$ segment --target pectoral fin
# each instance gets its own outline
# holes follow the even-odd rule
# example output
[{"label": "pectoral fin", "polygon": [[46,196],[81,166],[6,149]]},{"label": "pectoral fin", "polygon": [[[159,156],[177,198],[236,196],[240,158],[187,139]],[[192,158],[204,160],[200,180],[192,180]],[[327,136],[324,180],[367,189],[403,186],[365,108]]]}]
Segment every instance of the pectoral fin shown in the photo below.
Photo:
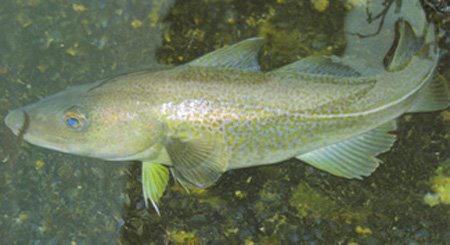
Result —
[{"label": "pectoral fin", "polygon": [[169,170],[163,165],[155,163],[149,162],[142,162],[142,186],[145,203],[146,207],[148,207],[148,200],[150,200],[156,212],[160,215],[159,208],[158,210],[157,204],[159,200],[162,196],[166,188],[169,178]]},{"label": "pectoral fin", "polygon": [[205,188],[215,183],[225,170],[228,164],[228,156],[224,141],[217,137],[208,134],[197,138],[184,140],[178,138],[172,139],[167,143],[166,148],[171,160],[173,167],[172,169],[177,181],[186,186],[192,186],[198,188]]},{"label": "pectoral fin", "polygon": [[368,176],[378,167],[381,161],[375,156],[390,149],[396,139],[395,135],[388,133],[396,129],[396,125],[394,121],[391,121],[365,133],[341,142],[301,155],[296,157],[299,159],[317,168],[337,176],[348,178],[356,178],[360,179],[364,176]]}]

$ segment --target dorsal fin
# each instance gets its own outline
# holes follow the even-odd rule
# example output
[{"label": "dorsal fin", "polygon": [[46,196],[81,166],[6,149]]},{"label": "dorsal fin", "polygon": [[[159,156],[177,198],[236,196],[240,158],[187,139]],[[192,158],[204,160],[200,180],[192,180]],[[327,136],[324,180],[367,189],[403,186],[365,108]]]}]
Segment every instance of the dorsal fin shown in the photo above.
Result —
[{"label": "dorsal fin", "polygon": [[245,71],[260,71],[260,67],[257,59],[257,55],[261,47],[264,43],[264,39],[259,37],[254,38],[250,38],[230,46],[219,49],[215,51],[209,53],[197,59],[186,64],[192,66],[217,67],[223,67],[242,70]]},{"label": "dorsal fin", "polygon": [[361,74],[357,71],[351,67],[345,64],[341,58],[335,56],[329,57],[321,56],[316,57],[310,57],[304,58],[293,63],[282,67],[273,71],[277,73],[302,73],[307,74],[326,75],[340,77],[359,77]]}]

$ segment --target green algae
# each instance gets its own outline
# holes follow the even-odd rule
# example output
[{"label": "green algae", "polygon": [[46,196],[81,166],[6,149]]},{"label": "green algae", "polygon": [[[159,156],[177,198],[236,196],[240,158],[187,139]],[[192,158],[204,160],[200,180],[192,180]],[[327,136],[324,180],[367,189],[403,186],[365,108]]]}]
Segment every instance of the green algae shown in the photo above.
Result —
[{"label": "green algae", "polygon": [[447,160],[440,165],[435,171],[436,175],[432,178],[430,182],[433,193],[426,193],[423,199],[424,203],[431,207],[433,207],[439,204],[445,204],[450,205],[450,160]]},{"label": "green algae", "polygon": [[313,218],[327,220],[331,220],[348,224],[361,224],[367,222],[373,208],[371,204],[365,203],[361,205],[350,205],[342,201],[336,200],[317,188],[313,188],[305,181],[301,181],[297,186],[293,188],[291,196],[289,200],[289,204],[297,209],[297,215],[301,218]]},{"label": "green algae", "polygon": [[300,182],[298,186],[294,188],[292,195],[289,201],[290,205],[296,208],[300,217],[308,217],[308,216],[324,218],[332,218],[335,213],[340,209],[338,205],[331,199],[327,197],[322,193],[312,188],[305,182]]}]

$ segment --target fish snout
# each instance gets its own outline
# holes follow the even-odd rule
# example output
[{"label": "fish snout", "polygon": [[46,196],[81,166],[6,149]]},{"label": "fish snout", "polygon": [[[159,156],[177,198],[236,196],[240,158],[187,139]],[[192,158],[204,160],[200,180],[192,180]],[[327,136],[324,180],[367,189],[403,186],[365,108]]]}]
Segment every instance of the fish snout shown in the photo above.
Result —
[{"label": "fish snout", "polygon": [[17,110],[10,111],[7,115],[5,119],[5,123],[10,130],[16,135],[23,134],[26,130],[28,126],[28,117],[26,112],[22,109],[15,109]]}]

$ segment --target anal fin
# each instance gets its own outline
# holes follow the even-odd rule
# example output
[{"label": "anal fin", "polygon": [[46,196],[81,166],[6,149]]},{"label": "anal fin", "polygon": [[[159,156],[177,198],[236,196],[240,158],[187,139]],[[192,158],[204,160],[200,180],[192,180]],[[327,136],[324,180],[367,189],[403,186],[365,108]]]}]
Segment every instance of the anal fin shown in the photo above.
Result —
[{"label": "anal fin", "polygon": [[162,196],[166,188],[169,178],[169,171],[167,167],[163,165],[155,163],[149,162],[142,162],[142,172],[141,176],[142,180],[142,188],[146,207],[148,207],[148,199],[152,204],[158,215],[160,214],[157,204],[159,200]]},{"label": "anal fin", "polygon": [[390,149],[396,139],[395,135],[389,133],[390,131],[394,131],[396,129],[396,125],[395,121],[391,121],[369,131],[357,136],[323,148],[297,156],[297,158],[317,168],[337,176],[348,178],[355,178],[360,179],[364,176],[369,176],[378,167],[381,161],[375,156]]}]

